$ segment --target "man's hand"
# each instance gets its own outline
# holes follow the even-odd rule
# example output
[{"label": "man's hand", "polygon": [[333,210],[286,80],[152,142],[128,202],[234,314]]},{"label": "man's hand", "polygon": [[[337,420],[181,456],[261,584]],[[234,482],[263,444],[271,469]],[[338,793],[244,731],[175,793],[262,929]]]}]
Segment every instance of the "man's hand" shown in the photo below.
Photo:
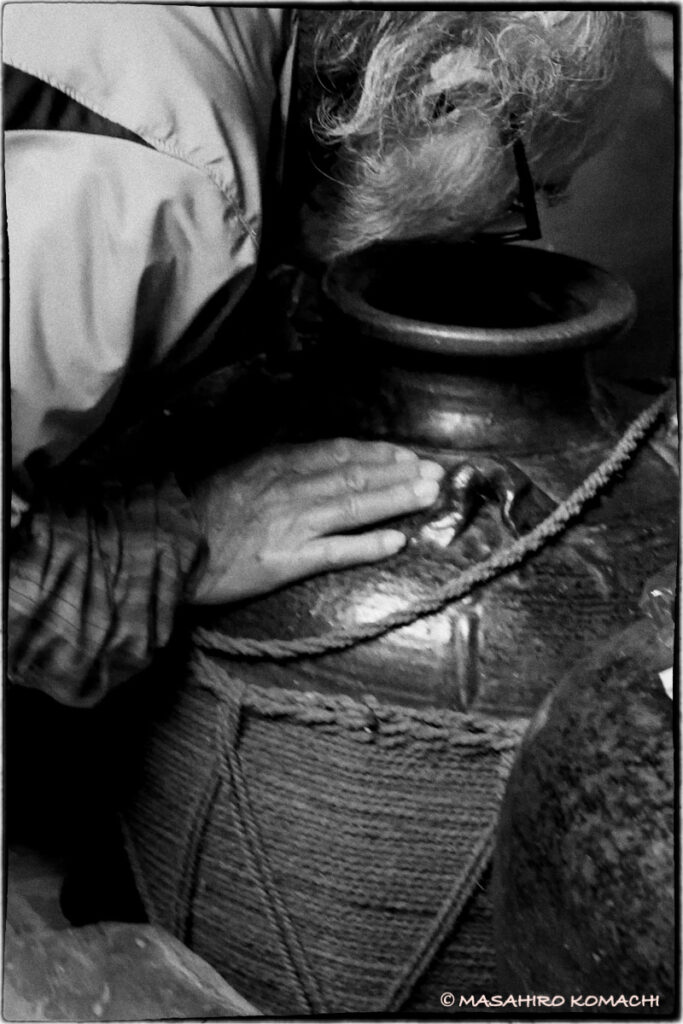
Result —
[{"label": "man's hand", "polygon": [[437,497],[443,470],[437,463],[420,460],[413,452],[387,443],[341,439],[273,449],[229,467],[200,484],[191,499],[208,545],[208,559],[188,598],[194,604],[214,604],[235,601],[269,592],[294,581],[323,571],[377,561],[397,552],[405,544],[405,536],[396,529],[380,529],[364,533],[346,533],[431,505]]}]

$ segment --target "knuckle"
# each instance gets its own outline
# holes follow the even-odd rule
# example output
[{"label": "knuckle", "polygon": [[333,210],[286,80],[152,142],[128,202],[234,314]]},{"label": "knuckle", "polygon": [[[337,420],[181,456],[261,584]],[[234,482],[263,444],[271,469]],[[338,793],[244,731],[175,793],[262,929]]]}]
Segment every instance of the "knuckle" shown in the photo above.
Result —
[{"label": "knuckle", "polygon": [[297,474],[306,473],[311,459],[315,457],[316,452],[314,447],[309,445],[290,445],[282,448],[283,465],[287,472]]},{"label": "knuckle", "polygon": [[360,513],[360,503],[356,494],[352,494],[345,499],[343,503],[343,515],[350,521],[355,521],[358,517]]},{"label": "knuckle", "polygon": [[265,454],[262,459],[254,459],[252,467],[254,472],[266,479],[272,479],[276,478],[281,474],[285,464],[285,454],[282,449],[273,449]]},{"label": "knuckle", "polygon": [[262,511],[272,512],[273,509],[278,507],[286,496],[289,489],[284,487],[280,478],[276,478],[267,482],[261,497],[261,507]]},{"label": "knuckle", "polygon": [[388,553],[385,547],[384,539],[382,534],[378,532],[373,532],[364,535],[363,539],[362,550],[359,550],[359,557],[366,561],[377,561],[385,557]]},{"label": "knuckle", "polygon": [[262,570],[266,570],[270,568],[271,560],[271,555],[269,551],[265,550],[258,550],[254,556],[254,560],[259,568]]},{"label": "knuckle", "polygon": [[348,439],[342,438],[336,438],[331,442],[330,447],[331,455],[335,462],[343,464],[349,461],[351,454],[351,447]]},{"label": "knuckle", "polygon": [[322,562],[326,568],[333,568],[340,565],[342,560],[342,553],[338,544],[333,539],[326,539],[323,543],[321,554]]},{"label": "knuckle", "polygon": [[375,559],[379,559],[386,556],[388,552],[383,534],[376,533],[368,537],[368,545],[367,543],[368,557]]},{"label": "knuckle", "polygon": [[289,549],[294,542],[294,539],[300,531],[301,523],[301,515],[294,510],[289,509],[286,511],[280,511],[278,517],[279,521],[277,525],[277,529],[273,531],[271,542],[274,551],[279,553]]},{"label": "knuckle", "polygon": [[366,472],[359,466],[353,466],[345,471],[345,484],[348,489],[355,492],[361,492],[368,488],[368,477]]},{"label": "knuckle", "polygon": [[399,447],[388,442],[380,441],[374,443],[375,450],[378,455],[382,457],[385,461],[393,458],[395,454],[399,449]]}]

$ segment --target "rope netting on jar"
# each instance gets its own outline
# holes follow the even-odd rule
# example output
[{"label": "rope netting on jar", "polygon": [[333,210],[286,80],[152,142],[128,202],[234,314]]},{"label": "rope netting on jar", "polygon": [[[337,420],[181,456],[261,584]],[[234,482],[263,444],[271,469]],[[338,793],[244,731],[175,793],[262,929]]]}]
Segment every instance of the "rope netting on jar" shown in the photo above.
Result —
[{"label": "rope netting on jar", "polygon": [[246,686],[234,671],[197,649],[192,656],[187,686],[147,747],[144,785],[125,821],[129,849],[151,921],[171,930],[268,1014],[389,1011],[411,1006],[436,1007],[444,989],[475,993],[493,989],[494,962],[487,876],[499,807],[514,754],[527,723],[526,719],[499,720],[433,708],[418,710],[343,697]]}]

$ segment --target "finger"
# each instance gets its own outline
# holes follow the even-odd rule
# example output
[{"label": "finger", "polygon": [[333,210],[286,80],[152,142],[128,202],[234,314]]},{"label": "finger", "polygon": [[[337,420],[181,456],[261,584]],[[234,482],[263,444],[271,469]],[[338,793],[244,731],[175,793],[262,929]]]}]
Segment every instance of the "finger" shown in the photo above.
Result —
[{"label": "finger", "polygon": [[292,446],[286,450],[285,456],[288,468],[295,472],[310,474],[334,469],[353,463],[373,465],[400,462],[415,462],[419,458],[412,450],[385,442],[364,441],[348,438],[337,438],[312,443]]},{"label": "finger", "polygon": [[444,476],[444,470],[438,463],[418,459],[378,464],[363,464],[355,462],[334,471],[324,472],[302,477],[288,485],[288,498],[295,504],[308,504],[325,498],[385,489],[390,486],[405,481],[415,481],[421,478],[439,480]]},{"label": "finger", "polygon": [[330,536],[313,541],[306,545],[300,553],[299,560],[302,575],[310,575],[320,572],[378,561],[398,552],[406,544],[406,536],[398,530],[382,530],[350,536]]},{"label": "finger", "polygon": [[439,480],[421,478],[412,483],[397,484],[378,491],[348,494],[338,498],[329,498],[305,514],[304,525],[319,536],[326,533],[341,532],[369,525],[382,520],[428,507],[436,500],[439,492]]}]

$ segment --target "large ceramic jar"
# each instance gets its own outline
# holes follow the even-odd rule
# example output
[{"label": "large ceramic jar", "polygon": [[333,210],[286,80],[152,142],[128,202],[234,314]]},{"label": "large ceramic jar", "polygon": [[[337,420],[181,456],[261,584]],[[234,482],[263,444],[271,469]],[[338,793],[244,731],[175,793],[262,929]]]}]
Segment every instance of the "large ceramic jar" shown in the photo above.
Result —
[{"label": "large ceramic jar", "polygon": [[[632,321],[635,303],[628,286],[586,262],[530,248],[470,244],[458,247],[387,247],[340,262],[326,277],[327,333],[302,403],[310,435],[347,435],[400,441],[450,469],[437,508],[403,521],[411,542],[390,562],[322,576],[215,618],[218,627],[233,635],[287,638],[318,634],[376,620],[424,595],[534,527],[573,491],[619,440],[625,414],[611,407],[608,395],[592,382],[585,361],[591,350],[617,338]],[[291,665],[258,663],[242,670],[258,683],[307,689],[312,683],[334,693],[366,694],[401,703],[480,711],[504,717],[532,713],[548,688],[591,640],[604,636],[634,615],[643,579],[673,557],[676,543],[677,478],[665,460],[647,444],[631,465],[560,540],[533,559],[434,616],[347,651]]]},{"label": "large ceramic jar", "polygon": [[131,855],[150,918],[186,941],[262,1011],[283,1014],[441,1009],[496,989],[488,872],[498,814],[514,751],[534,709],[582,649],[634,615],[643,578],[676,555],[677,480],[664,450],[645,442],[628,466],[560,537],[530,558],[432,615],[367,642],[312,658],[224,660],[209,641],[230,637],[294,639],[370,623],[425,595],[527,532],[561,503],[617,444],[623,424],[586,371],[585,355],[626,329],[635,313],[630,289],[593,266],[565,257],[522,247],[407,247],[363,254],[333,267],[326,278],[327,326],[300,392],[301,434],[392,438],[442,462],[448,471],[437,508],[400,521],[411,540],[401,553],[385,563],[319,576],[262,599],[204,614],[201,634],[153,726],[134,797],[124,811]]}]

